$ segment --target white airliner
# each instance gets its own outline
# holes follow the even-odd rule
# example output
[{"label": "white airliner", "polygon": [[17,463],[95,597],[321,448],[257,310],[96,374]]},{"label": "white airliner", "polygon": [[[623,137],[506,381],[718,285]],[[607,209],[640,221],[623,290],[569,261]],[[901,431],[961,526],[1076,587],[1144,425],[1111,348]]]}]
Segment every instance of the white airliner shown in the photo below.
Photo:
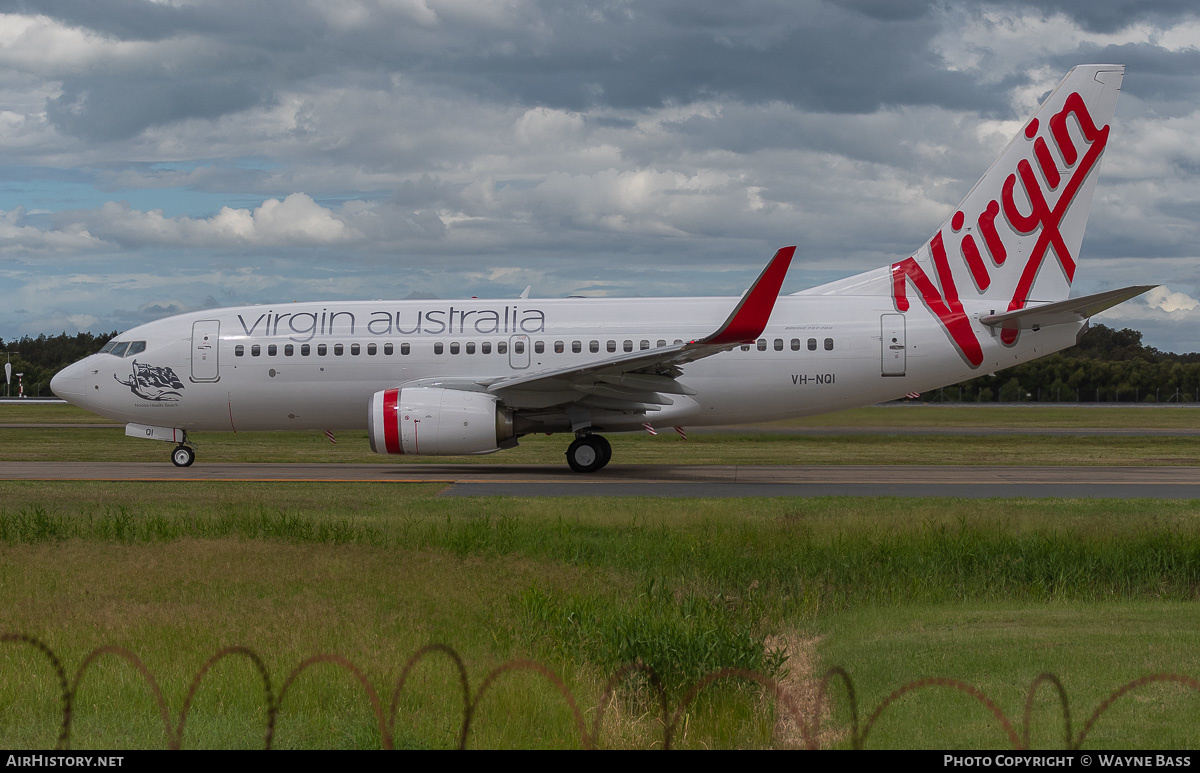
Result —
[{"label": "white airliner", "polygon": [[98,414],[127,423],[127,435],[176,443],[171,460],[181,467],[193,463],[190,431],[367,430],[375,452],[408,455],[484,454],[515,446],[528,433],[573,433],[566,460],[578,472],[594,472],[609,463],[612,449],[601,433],[778,420],[872,404],[970,379],[1070,347],[1087,328],[1089,316],[1153,288],[1143,285],[1067,300],[1123,74],[1121,65],[1089,65],[1073,68],[929,241],[911,256],[871,271],[779,298],[779,292],[795,248],[781,248],[742,298],[551,299],[294,303],[210,310],[174,316],[134,328],[56,375],[51,386],[56,395]]}]

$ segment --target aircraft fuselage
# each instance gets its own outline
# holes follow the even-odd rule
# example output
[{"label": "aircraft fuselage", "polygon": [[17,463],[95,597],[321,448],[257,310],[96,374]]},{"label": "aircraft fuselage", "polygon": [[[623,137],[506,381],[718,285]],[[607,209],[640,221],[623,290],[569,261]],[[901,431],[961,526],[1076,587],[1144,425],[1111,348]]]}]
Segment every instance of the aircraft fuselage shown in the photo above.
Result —
[{"label": "aircraft fuselage", "polygon": [[[498,300],[307,303],[232,308],[174,316],[127,331],[119,340],[145,343],[145,349],[122,356],[102,352],[76,363],[56,377],[55,392],[100,415],[122,422],[212,431],[365,429],[367,399],[379,390],[422,379],[488,379],[569,366],[699,338],[718,325],[737,298],[588,299]],[[639,430],[643,424],[699,426],[780,420],[875,403],[953,383],[1071,346],[1083,325],[1059,325],[1023,335],[1015,347],[1004,346],[993,330],[973,320],[987,358],[975,369],[953,354],[944,330],[930,315],[898,314],[887,297],[781,296],[767,326],[756,341],[690,364],[678,381],[697,394],[671,396],[672,402],[647,415],[606,419],[604,430]],[[553,397],[534,393],[509,399],[512,408],[532,415]],[[982,302],[972,318],[995,311]],[[547,432],[568,429],[551,423]]]}]

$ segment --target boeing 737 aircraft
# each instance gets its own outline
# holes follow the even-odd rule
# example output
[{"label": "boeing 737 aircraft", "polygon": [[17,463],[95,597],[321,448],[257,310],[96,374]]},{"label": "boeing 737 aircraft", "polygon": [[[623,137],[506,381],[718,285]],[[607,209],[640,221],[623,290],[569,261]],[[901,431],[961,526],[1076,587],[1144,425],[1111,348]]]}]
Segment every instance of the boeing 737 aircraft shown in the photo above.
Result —
[{"label": "boeing 737 aircraft", "polygon": [[52,390],[71,403],[127,424],[127,435],[175,443],[172,462],[186,467],[196,458],[187,436],[193,431],[368,429],[372,449],[388,455],[482,455],[515,446],[528,433],[573,433],[566,460],[575,471],[594,472],[608,464],[612,449],[601,433],[778,420],[867,405],[955,383],[1058,351],[1076,343],[1092,315],[1152,288],[1138,286],[1067,300],[1123,74],[1121,65],[1085,65],[1072,69],[933,236],[915,253],[887,266],[779,298],[794,247],[781,248],[742,298],[681,298],[326,302],[237,307],[178,315],[136,327],[54,376]]}]

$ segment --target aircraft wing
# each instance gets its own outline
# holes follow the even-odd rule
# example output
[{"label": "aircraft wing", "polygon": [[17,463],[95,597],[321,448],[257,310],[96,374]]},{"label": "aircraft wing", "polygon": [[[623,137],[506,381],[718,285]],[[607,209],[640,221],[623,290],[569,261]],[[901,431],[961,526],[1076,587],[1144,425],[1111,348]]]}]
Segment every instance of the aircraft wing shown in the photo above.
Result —
[{"label": "aircraft wing", "polygon": [[1030,307],[998,314],[985,315],[979,319],[983,324],[1004,329],[1035,329],[1040,327],[1066,323],[1075,323],[1148,291],[1158,285],[1133,286],[1072,299]]},{"label": "aircraft wing", "polygon": [[502,398],[530,392],[557,393],[556,403],[572,402],[588,396],[616,401],[622,407],[647,408],[672,403],[664,394],[690,395],[696,392],[675,380],[683,373],[682,365],[731,349],[758,338],[767,324],[795,250],[794,245],[778,251],[719,328],[708,336],[685,343],[621,354],[577,365],[500,378],[479,384]]}]

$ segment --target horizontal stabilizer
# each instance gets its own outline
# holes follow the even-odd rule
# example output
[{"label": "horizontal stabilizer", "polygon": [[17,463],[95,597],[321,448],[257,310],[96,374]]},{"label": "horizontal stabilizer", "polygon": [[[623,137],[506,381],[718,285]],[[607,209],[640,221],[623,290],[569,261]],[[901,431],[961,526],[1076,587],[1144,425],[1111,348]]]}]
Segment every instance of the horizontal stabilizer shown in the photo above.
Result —
[{"label": "horizontal stabilizer", "polygon": [[1148,291],[1158,285],[1145,285],[1129,287],[1003,313],[983,316],[979,319],[984,325],[1012,330],[1023,329],[1036,329],[1041,327],[1067,323],[1077,323],[1092,316]]}]

